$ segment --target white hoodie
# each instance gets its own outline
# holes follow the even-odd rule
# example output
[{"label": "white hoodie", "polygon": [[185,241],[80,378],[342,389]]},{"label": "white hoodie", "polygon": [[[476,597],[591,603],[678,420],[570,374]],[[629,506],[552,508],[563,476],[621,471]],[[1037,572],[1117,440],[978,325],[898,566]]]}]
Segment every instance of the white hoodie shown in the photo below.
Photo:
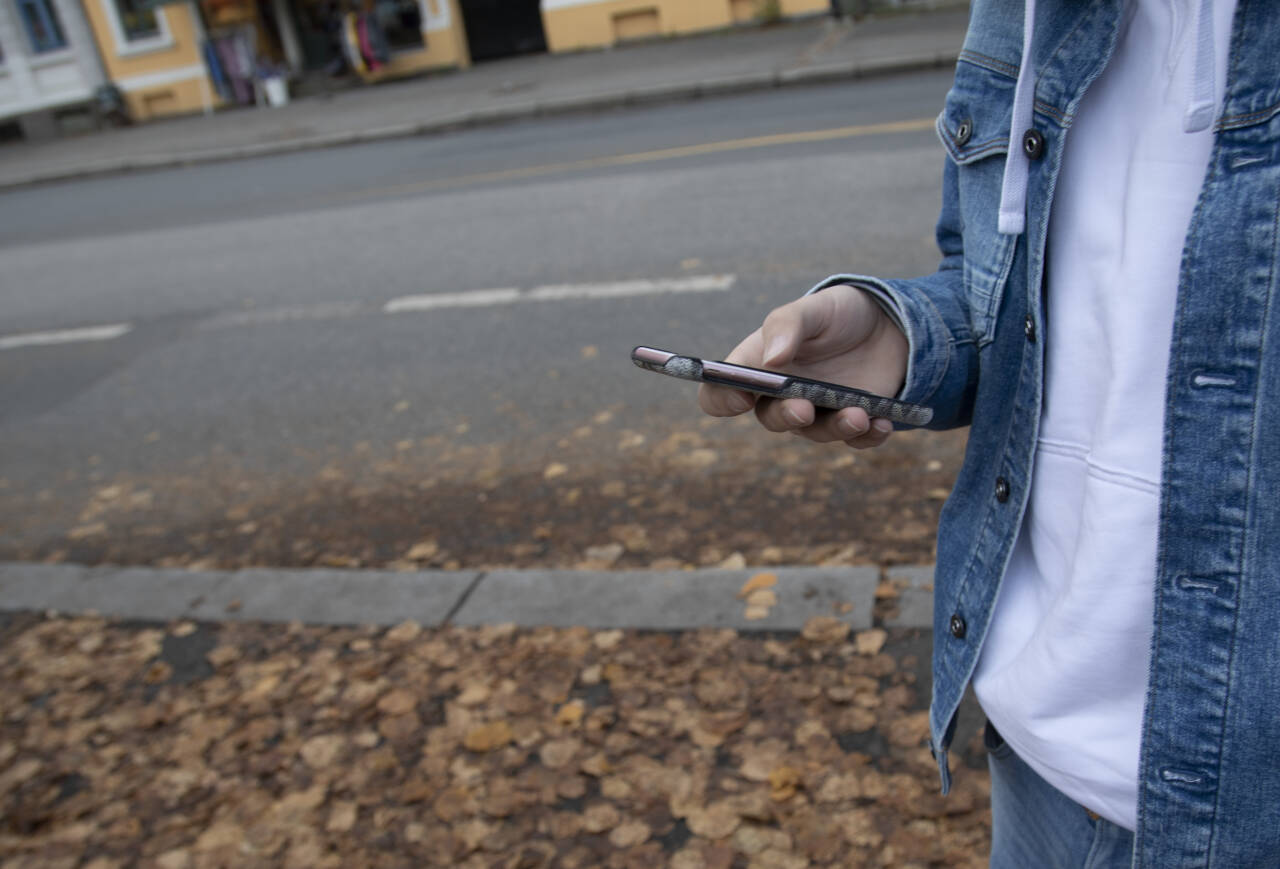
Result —
[{"label": "white hoodie", "polygon": [[[1114,57],[1083,99],[1068,135],[1049,225],[1047,270],[1045,399],[1028,508],[973,682],[981,707],[1016,753],[1048,782],[1080,804],[1121,826],[1135,829],[1139,751],[1152,628],[1166,374],[1183,244],[1213,146],[1212,124],[1221,101],[1235,0],[1131,0]],[[1026,63],[1019,78],[1000,218],[1002,232],[1023,232],[1027,162],[1016,145],[1032,122],[1033,72]],[[1024,58],[1034,39],[1034,0],[1028,0]]]}]

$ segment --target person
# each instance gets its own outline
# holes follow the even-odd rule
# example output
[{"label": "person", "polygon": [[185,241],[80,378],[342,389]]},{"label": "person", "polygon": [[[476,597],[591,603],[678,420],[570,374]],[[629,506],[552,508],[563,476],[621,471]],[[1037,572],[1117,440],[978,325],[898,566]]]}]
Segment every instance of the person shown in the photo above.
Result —
[{"label": "person", "polygon": [[[907,281],[841,273],[773,312],[726,358],[889,394],[934,408],[933,428],[970,426],[965,460],[938,522],[930,741],[946,792],[956,709],[970,683],[988,719],[993,819],[992,866],[1280,867],[1280,697],[1271,672],[1280,650],[1280,83],[1274,54],[1280,42],[1280,5],[1266,0],[973,0],[968,33],[937,126],[945,151],[942,206],[936,232],[942,262],[934,274]],[[699,405],[715,417],[753,412],[765,429],[865,449],[883,444],[893,428],[857,409],[819,413],[805,401],[760,399],[724,386],[702,385]]]}]

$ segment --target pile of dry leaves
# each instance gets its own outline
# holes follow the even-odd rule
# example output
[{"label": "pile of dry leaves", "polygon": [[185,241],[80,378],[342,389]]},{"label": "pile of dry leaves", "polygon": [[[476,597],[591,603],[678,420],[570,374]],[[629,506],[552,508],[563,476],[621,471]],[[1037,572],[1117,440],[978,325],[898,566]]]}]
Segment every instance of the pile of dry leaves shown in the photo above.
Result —
[{"label": "pile of dry leaves", "polygon": [[951,797],[939,797],[919,685],[921,636],[875,631],[853,637],[835,619],[815,619],[801,635],[774,637],[713,630],[680,634],[501,628],[425,630],[410,622],[389,630],[252,625],[123,625],[100,620],[24,617],[3,628],[0,662],[0,864],[4,867],[374,867],[378,866],[541,867],[632,867],[801,869],[810,866],[984,866],[990,824],[984,773],[960,769]]}]

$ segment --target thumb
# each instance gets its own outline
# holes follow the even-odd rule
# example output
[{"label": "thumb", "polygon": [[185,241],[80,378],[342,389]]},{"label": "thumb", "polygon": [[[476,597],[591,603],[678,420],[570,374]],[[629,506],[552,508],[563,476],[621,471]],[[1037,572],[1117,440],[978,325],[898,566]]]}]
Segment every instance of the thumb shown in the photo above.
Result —
[{"label": "thumb", "polygon": [[766,367],[777,368],[787,365],[794,360],[802,343],[820,333],[826,320],[823,301],[818,298],[821,294],[803,297],[776,309],[767,316],[761,328],[764,351],[762,361]]}]

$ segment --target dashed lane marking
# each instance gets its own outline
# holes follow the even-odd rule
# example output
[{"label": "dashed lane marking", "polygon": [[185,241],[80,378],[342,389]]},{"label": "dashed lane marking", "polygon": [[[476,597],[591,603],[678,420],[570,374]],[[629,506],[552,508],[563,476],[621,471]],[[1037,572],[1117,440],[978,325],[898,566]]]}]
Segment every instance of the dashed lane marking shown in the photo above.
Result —
[{"label": "dashed lane marking", "polygon": [[427,294],[401,297],[391,300],[383,306],[384,313],[392,313],[463,307],[479,307],[511,303],[519,300],[522,292],[517,288],[496,288],[454,293]]},{"label": "dashed lane marking", "polygon": [[515,288],[488,289],[457,293],[428,294],[402,297],[389,301],[382,309],[387,313],[433,310],[445,308],[476,307],[538,301],[556,301],[570,299],[608,299],[660,294],[724,291],[732,287],[736,279],[736,275],[704,275],[666,279],[574,284],[544,285],[525,291]]},{"label": "dashed lane marking", "polygon": [[131,330],[131,324],[124,323],[59,330],[31,332],[0,336],[0,350],[74,343],[112,340],[122,336]]}]

